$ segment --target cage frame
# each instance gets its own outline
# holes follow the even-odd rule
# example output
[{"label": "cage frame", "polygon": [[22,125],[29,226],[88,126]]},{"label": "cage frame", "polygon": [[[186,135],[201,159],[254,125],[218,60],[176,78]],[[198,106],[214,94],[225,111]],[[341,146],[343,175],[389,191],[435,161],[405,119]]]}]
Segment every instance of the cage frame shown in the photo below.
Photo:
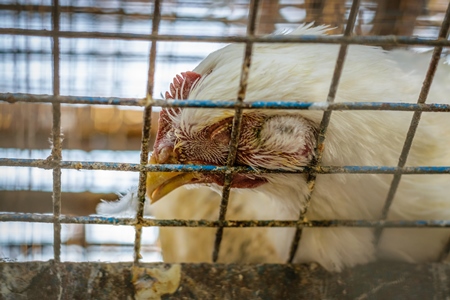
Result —
[{"label": "cage frame", "polygon": [[[8,213],[0,212],[0,221],[21,221],[53,223],[54,235],[54,266],[66,264],[61,262],[61,224],[109,224],[134,226],[135,233],[133,269],[140,267],[141,229],[146,226],[216,227],[217,231],[212,256],[213,263],[218,260],[223,229],[230,227],[295,227],[297,231],[292,242],[288,263],[291,263],[297,250],[303,228],[344,226],[351,227],[374,227],[377,242],[384,227],[417,227],[450,228],[450,220],[426,221],[397,221],[385,220],[403,174],[450,174],[450,166],[430,166],[404,167],[422,112],[450,112],[450,104],[427,104],[426,99],[444,47],[450,47],[450,42],[447,38],[450,26],[450,2],[436,40],[417,37],[385,36],[352,36],[360,1],[353,0],[344,36],[255,36],[255,30],[259,0],[251,0],[246,35],[241,37],[222,37],[179,35],[163,35],[158,33],[161,19],[161,1],[154,0],[151,34],[60,31],[60,20],[61,8],[59,0],[52,0],[51,12],[52,30],[40,30],[9,28],[0,28],[0,34],[50,37],[52,41],[53,95],[42,95],[18,93],[0,93],[0,102],[52,103],[52,154],[46,159],[12,159],[0,158],[0,166],[15,166],[53,169],[53,215]],[[380,220],[376,221],[356,220],[308,220],[304,218],[307,209],[299,212],[299,220],[225,220],[232,177],[235,173],[252,173],[250,168],[234,167],[243,109],[263,109],[311,109],[324,111],[317,143],[316,162],[296,172],[281,171],[287,173],[307,173],[310,189],[307,204],[311,199],[317,174],[355,173],[360,174],[394,174]],[[60,96],[60,49],[59,38],[89,38],[151,41],[147,82],[147,94],[145,98],[91,97]],[[233,42],[246,44],[239,87],[235,101],[165,100],[152,98],[153,91],[156,55],[156,46],[159,41]],[[294,101],[244,102],[253,46],[256,43],[310,43],[341,44],[326,102],[310,103]],[[414,45],[433,46],[434,50],[417,103],[390,103],[360,102],[334,103],[348,46],[353,44],[366,45]],[[168,107],[231,108],[235,110],[231,138],[231,146],[226,165],[222,167],[203,165],[148,165],[151,113],[154,106]],[[143,106],[143,117],[140,164],[64,161],[62,157],[61,122],[61,104],[89,104]],[[321,166],[321,158],[328,125],[334,110],[393,110],[414,112],[397,166]],[[147,172],[160,171],[183,172],[207,172],[226,173],[218,220],[157,220],[144,218],[144,208]],[[130,171],[139,172],[138,194],[139,207],[135,218],[101,217],[94,216],[70,217],[61,214],[61,169]],[[450,240],[442,254],[450,252]],[[279,172],[282,170],[259,170],[258,172]],[[450,268],[444,266],[444,272],[449,272]]]}]

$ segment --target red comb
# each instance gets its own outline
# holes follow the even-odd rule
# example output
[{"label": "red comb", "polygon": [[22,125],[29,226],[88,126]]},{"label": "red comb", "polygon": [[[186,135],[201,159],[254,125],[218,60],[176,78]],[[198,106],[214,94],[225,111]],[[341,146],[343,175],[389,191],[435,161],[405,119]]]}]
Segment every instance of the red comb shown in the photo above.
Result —
[{"label": "red comb", "polygon": [[[166,100],[172,99],[183,100],[187,99],[192,88],[197,84],[201,77],[201,75],[197,73],[191,71],[187,71],[175,76],[170,86],[170,90],[165,93]],[[156,139],[155,143],[155,147],[163,140],[166,134],[172,126],[171,124],[172,120],[169,114],[178,113],[181,108],[174,108],[169,111],[166,109],[162,109],[160,113],[158,133]]]},{"label": "red comb", "polygon": [[173,81],[170,85],[170,91],[167,91],[165,94],[166,99],[170,99],[185,100],[188,98],[190,92],[195,85],[201,77],[201,75],[197,73],[190,71],[182,72],[181,75],[176,75],[173,80]]}]

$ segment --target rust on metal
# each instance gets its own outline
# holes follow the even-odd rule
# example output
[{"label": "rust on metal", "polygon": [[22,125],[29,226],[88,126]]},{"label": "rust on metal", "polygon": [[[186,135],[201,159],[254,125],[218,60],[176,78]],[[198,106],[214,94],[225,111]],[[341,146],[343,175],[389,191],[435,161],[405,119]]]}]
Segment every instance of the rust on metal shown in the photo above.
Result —
[{"label": "rust on metal", "polygon": [[218,100],[167,100],[150,98],[131,98],[109,97],[75,96],[65,96],[43,95],[20,93],[0,93],[0,101],[4,101],[12,104],[17,102],[36,103],[86,104],[97,105],[110,105],[115,106],[119,105],[128,106],[140,106],[144,107],[149,105],[161,107],[182,107],[223,109],[224,108],[259,109],[283,109],[306,110],[316,110],[321,111],[332,110],[347,111],[345,110],[398,111],[446,112],[450,112],[450,104],[438,103],[414,103],[392,102],[340,102],[336,103],[318,102],[282,101],[262,101],[242,102]]},{"label": "rust on metal", "polygon": [[287,299],[448,299],[450,292],[448,281],[450,277],[450,264],[425,264],[417,265],[402,263],[374,263],[345,270],[340,273],[329,273],[316,264],[304,265],[280,264],[182,264],[144,263],[137,267],[131,263],[104,263],[94,262],[82,263],[64,262],[59,264],[49,262],[0,262],[0,299],[108,299]]},{"label": "rust on metal", "polygon": [[[148,164],[149,154],[149,144],[151,132],[151,122],[152,106],[148,105],[144,107],[143,118],[140,161],[141,166]],[[149,53],[149,66],[147,80],[147,99],[151,100],[153,95],[154,87],[155,66],[156,64],[157,41],[152,41]],[[144,212],[144,207],[146,196],[146,190],[147,172],[144,170],[140,170],[138,188],[138,196],[139,202],[136,214],[136,219],[138,224],[142,223]],[[140,250],[142,231],[142,226],[135,226],[134,253],[134,262],[137,264],[140,258]],[[156,0],[154,3],[152,26],[152,34],[157,34],[159,30],[160,16],[160,1]]]},{"label": "rust on metal", "polygon": [[[396,46],[421,46],[419,45],[450,47],[450,40],[440,38],[436,39],[431,39],[418,37],[398,36],[354,36],[350,37],[338,36],[317,36],[309,35],[299,36],[281,35],[277,36],[273,35],[269,36],[218,36],[186,35],[170,35],[160,34],[161,35],[113,32],[107,32],[65,31],[59,31],[59,37],[64,38],[79,38],[108,39],[146,41],[174,41],[197,42],[237,43],[244,43],[248,42],[257,43],[310,43],[333,44],[343,44],[352,45],[352,44],[381,46],[385,45]],[[50,38],[53,34],[51,30],[8,28],[0,28],[0,34],[11,35],[41,36]]]},{"label": "rust on metal", "polygon": [[[344,44],[341,44],[333,74],[333,75],[326,101],[329,104],[334,103],[340,79],[344,67],[345,57],[346,59],[348,45]],[[312,165],[314,167],[320,166],[325,147],[325,137],[331,118],[332,110],[325,110],[320,124],[319,133],[317,136],[315,155]],[[317,174],[312,171],[308,176],[307,183],[309,190],[305,198],[305,204],[299,213],[299,219],[304,220],[306,214],[310,204],[315,185]],[[352,36],[354,27],[356,22],[356,18],[359,10],[360,0],[353,0],[351,8],[344,33],[344,37],[348,37]],[[299,245],[302,234],[302,229],[298,227],[292,241],[288,261],[289,263],[293,261]]]},{"label": "rust on metal", "polygon": [[230,172],[237,173],[255,174],[274,173],[297,174],[304,173],[309,174],[313,173],[320,174],[395,174],[399,173],[404,174],[450,174],[450,166],[427,166],[405,167],[402,168],[389,166],[313,166],[301,168],[295,171],[290,171],[274,169],[260,169],[256,170],[248,167],[239,166],[235,167],[222,167],[211,165],[184,165],[166,164],[156,165],[154,164],[144,165],[129,163],[76,161],[63,161],[55,162],[51,155],[46,159],[16,159],[0,158],[0,166],[35,167],[45,169],[53,169],[59,165],[61,169],[92,170],[104,170],[137,172],[141,171],[152,172],[187,172],[222,173]]},{"label": "rust on metal", "polygon": [[[243,109],[239,107],[236,107],[234,115],[229,147],[230,147],[226,165],[229,168],[234,166],[237,154],[239,140],[243,113]],[[243,103],[246,95],[249,74],[250,70],[253,47],[253,43],[249,41],[246,44],[244,55],[244,59],[242,64],[240,82],[237,97],[237,103]],[[231,183],[233,176],[233,172],[225,172],[224,181],[222,192],[222,197],[220,205],[219,216],[220,221],[225,220],[231,187]],[[251,0],[249,8],[249,17],[247,25],[247,36],[254,36],[255,32],[259,0]],[[212,261],[216,262],[218,258],[223,234],[223,226],[217,229],[212,256]]]},{"label": "rust on metal", "polygon": [[[426,77],[423,83],[418,99],[417,103],[421,104],[425,103],[430,88],[442,53],[442,47],[437,46],[434,50],[432,56],[427,72]],[[421,115],[421,111],[416,111],[413,115],[398,162],[398,168],[401,169],[405,166],[415,135],[417,129],[420,121]],[[391,206],[394,200],[396,192],[402,177],[401,171],[394,174],[382,211],[380,219],[382,220],[386,220]],[[439,32],[439,38],[443,38],[446,39],[449,33],[450,27],[450,2],[449,2],[446,13]],[[375,230],[375,243],[378,244],[382,234],[382,227]]]},{"label": "rust on metal", "polygon": [[[61,103],[52,103],[52,115],[53,119],[52,130],[52,140],[51,159],[54,163],[53,174],[53,192],[52,196],[53,204],[53,223],[54,257],[55,261],[59,262],[61,253],[61,225],[59,220],[61,213],[61,168],[59,163],[62,159],[62,144],[61,121]],[[52,0],[52,27],[54,35],[52,36],[53,46],[52,50],[53,76],[53,95],[57,97],[60,93],[60,45],[58,32],[60,28],[60,11],[59,0]]]},{"label": "rust on metal", "polygon": [[[303,227],[363,227],[414,228],[450,228],[450,220],[383,220],[379,221],[357,220],[254,220],[208,220],[202,219],[198,220],[174,219],[160,219],[144,218],[138,223],[135,218],[105,217],[101,216],[76,216],[60,215],[59,222],[65,224],[96,224],[125,225],[147,227],[155,226],[168,227]],[[0,221],[7,222],[30,222],[49,223],[53,222],[53,216],[50,214],[26,213],[20,213],[0,212]]]}]

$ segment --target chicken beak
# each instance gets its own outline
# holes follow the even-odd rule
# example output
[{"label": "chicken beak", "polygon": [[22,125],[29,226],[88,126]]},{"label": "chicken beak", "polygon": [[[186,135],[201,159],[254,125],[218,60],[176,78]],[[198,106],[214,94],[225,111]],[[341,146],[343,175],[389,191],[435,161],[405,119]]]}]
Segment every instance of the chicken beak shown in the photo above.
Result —
[{"label": "chicken beak", "polygon": [[163,172],[157,173],[151,172],[153,173],[148,173],[147,180],[147,193],[153,204],[177,188],[194,181],[197,177],[197,173],[175,173]]},{"label": "chicken beak", "polygon": [[[147,189],[147,194],[151,201],[151,203],[155,203],[169,193],[177,188],[189,183],[198,182],[202,175],[198,173],[191,173],[169,172],[148,172],[147,175],[146,185]],[[157,164],[156,159],[154,155],[152,155],[149,162],[151,164]]]}]

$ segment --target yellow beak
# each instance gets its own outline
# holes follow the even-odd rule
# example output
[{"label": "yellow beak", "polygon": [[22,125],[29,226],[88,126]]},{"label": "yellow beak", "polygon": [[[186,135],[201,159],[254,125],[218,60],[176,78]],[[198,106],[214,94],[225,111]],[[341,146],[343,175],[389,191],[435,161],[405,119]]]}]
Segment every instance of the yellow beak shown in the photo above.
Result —
[{"label": "yellow beak", "polygon": [[[151,201],[151,203],[154,203],[177,188],[201,178],[202,174],[198,173],[162,172],[148,172],[147,175],[146,185],[147,187],[147,194]],[[149,162],[151,164],[156,164],[156,159],[154,155],[152,155]]]}]

